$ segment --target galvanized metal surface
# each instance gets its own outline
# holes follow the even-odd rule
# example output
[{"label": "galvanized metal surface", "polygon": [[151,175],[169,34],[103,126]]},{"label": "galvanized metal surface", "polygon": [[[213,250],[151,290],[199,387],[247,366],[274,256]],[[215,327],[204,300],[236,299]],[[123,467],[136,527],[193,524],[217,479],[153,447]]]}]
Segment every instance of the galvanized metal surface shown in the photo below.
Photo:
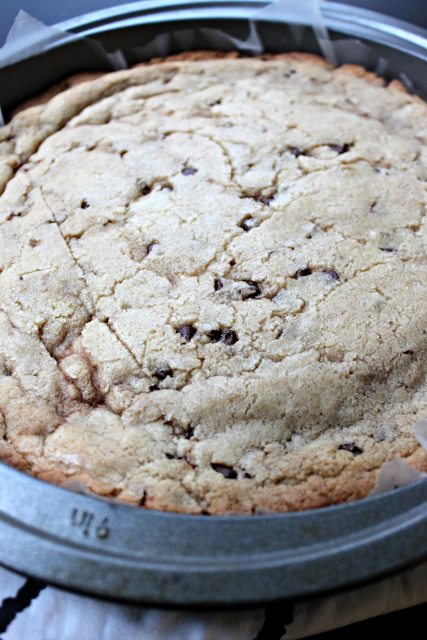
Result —
[{"label": "galvanized metal surface", "polygon": [[427,482],[422,481],[391,493],[346,505],[292,514],[247,517],[237,516],[213,517],[170,514],[140,509],[69,492],[44,483],[0,464],[0,561],[8,567],[72,588],[112,598],[164,604],[192,605],[249,603],[287,597],[297,597],[340,588],[353,583],[373,578],[394,569],[427,557]]},{"label": "galvanized metal surface", "polygon": [[[116,599],[174,605],[209,605],[253,603],[282,598],[295,598],[337,589],[374,578],[427,557],[427,482],[422,481],[390,493],[345,505],[293,514],[211,517],[160,513],[78,494],[46,484],[0,463],[0,562],[13,569],[70,588]],[[121,49],[130,63],[137,61],[135,49],[161,33],[205,26],[225,30],[229,35],[243,39],[248,35],[248,17],[269,3],[256,0],[184,1],[178,5],[171,2],[143,2],[91,14],[59,26],[95,39],[109,51]],[[369,12],[329,2],[321,8],[334,40],[357,36],[362,44],[367,66],[373,68],[381,61],[388,77],[408,76],[419,91],[427,93],[427,34],[421,30]],[[43,54],[0,70],[0,104],[8,108],[67,73],[90,68],[109,68],[105,57],[96,46],[83,41],[50,49]],[[286,26],[277,20],[259,22],[258,31],[267,51],[296,49],[319,52],[319,46],[309,29],[297,46]]]}]

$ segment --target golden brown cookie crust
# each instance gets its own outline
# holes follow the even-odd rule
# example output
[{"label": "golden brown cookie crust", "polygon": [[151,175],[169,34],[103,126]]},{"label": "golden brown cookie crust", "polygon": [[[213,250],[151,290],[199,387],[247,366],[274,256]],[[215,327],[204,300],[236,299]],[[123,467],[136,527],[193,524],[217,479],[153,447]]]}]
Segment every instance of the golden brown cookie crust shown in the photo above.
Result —
[{"label": "golden brown cookie crust", "polygon": [[1,459],[56,485],[79,479],[91,490],[150,508],[189,513],[257,513],[316,508],[367,496],[383,463],[398,456],[427,471],[427,457],[413,437],[413,423],[427,414],[425,366],[427,347],[425,214],[427,174],[427,106],[395,82],[384,88],[382,79],[350,64],[337,70],[318,57],[300,53],[241,58],[234,53],[189,52],[94,78],[74,77],[68,90],[61,84],[20,112],[0,132],[0,363]]}]

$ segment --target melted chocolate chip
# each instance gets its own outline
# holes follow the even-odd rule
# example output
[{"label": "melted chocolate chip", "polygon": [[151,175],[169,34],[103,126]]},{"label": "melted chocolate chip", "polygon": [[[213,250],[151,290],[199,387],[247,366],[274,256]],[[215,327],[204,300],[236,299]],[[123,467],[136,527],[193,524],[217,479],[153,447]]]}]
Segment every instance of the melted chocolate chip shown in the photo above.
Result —
[{"label": "melted chocolate chip", "polygon": [[226,345],[232,345],[236,343],[238,339],[236,332],[232,330],[220,331],[222,330],[211,330],[208,335],[211,341],[216,342],[220,341]]},{"label": "melted chocolate chip", "polygon": [[140,184],[142,185],[138,185],[141,195],[144,196],[148,195],[151,191],[151,187],[149,185],[145,184]]},{"label": "melted chocolate chip", "polygon": [[340,145],[330,144],[329,146],[331,150],[337,152],[335,153],[342,154],[348,152],[350,147],[349,148],[349,144],[345,143],[344,145]]},{"label": "melted chocolate chip", "polygon": [[90,207],[90,206],[86,199],[83,199],[83,200],[80,205],[82,209],[86,209]]},{"label": "melted chocolate chip", "polygon": [[254,228],[258,227],[261,223],[256,219],[251,217],[247,217],[242,221],[240,225],[242,229],[246,232],[248,232]]},{"label": "melted chocolate chip", "polygon": [[328,269],[323,272],[329,277],[327,278],[331,281],[339,281],[340,279],[339,274],[333,270],[332,269]]},{"label": "melted chocolate chip", "polygon": [[299,278],[307,276],[310,276],[312,273],[311,269],[307,268],[303,268],[305,269],[298,269],[294,276],[294,278],[298,280]]},{"label": "melted chocolate chip", "polygon": [[261,196],[256,198],[256,201],[261,203],[265,205],[265,206],[269,206],[271,201],[274,199],[274,196],[268,197]]},{"label": "melted chocolate chip", "polygon": [[261,296],[262,292],[261,288],[260,283],[253,281],[249,280],[245,282],[250,286],[251,289],[245,297],[245,299],[253,298],[257,298]]},{"label": "melted chocolate chip", "polygon": [[218,291],[222,289],[223,288],[223,284],[221,280],[220,279],[216,279],[214,283],[215,292],[216,291]]},{"label": "melted chocolate chip", "polygon": [[233,468],[226,465],[213,463],[211,465],[212,469],[218,473],[222,474],[226,479],[236,479],[237,477],[237,473]]},{"label": "melted chocolate chip", "polygon": [[187,439],[189,439],[194,435],[195,429],[193,427],[189,427],[187,431],[184,433],[184,437]]},{"label": "melted chocolate chip", "polygon": [[238,340],[237,333],[232,330],[228,330],[226,331],[225,331],[222,337],[222,342],[227,345],[234,345]]},{"label": "melted chocolate chip", "polygon": [[172,370],[168,368],[169,369],[159,369],[155,372],[155,376],[157,377],[159,381],[161,381],[165,380],[167,376],[173,377],[173,372]]},{"label": "melted chocolate chip", "polygon": [[186,167],[182,172],[183,175],[185,176],[189,176],[193,175],[197,173],[197,169],[190,167]]},{"label": "melted chocolate chip", "polygon": [[341,445],[337,448],[340,450],[343,450],[351,452],[355,456],[362,454],[362,449],[358,447],[355,443],[346,443]]},{"label": "melted chocolate chip", "polygon": [[290,147],[288,150],[297,158],[302,155],[305,155],[305,153],[301,148],[295,147]]},{"label": "melted chocolate chip", "polygon": [[154,241],[154,242],[150,244],[147,248],[147,254],[148,254],[152,251],[154,247],[158,245],[158,243]]},{"label": "melted chocolate chip", "polygon": [[180,327],[175,330],[188,342],[193,338],[196,333],[196,329],[191,325],[184,325]]}]

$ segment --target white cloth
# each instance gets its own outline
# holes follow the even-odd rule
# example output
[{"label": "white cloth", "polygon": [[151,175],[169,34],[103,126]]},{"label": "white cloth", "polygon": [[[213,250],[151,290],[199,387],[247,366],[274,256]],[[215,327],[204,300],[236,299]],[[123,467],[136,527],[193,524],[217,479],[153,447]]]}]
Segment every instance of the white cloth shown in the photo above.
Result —
[{"label": "white cloth", "polygon": [[[1,636],[1,640],[118,640],[124,638],[128,640],[255,640],[258,636],[272,640],[280,640],[280,635],[266,634],[265,621],[265,610],[261,608],[219,611],[191,611],[162,609],[114,603],[72,593],[53,587],[46,587],[32,600],[31,604],[15,617]],[[284,640],[295,640],[419,604],[427,602],[427,562],[383,580],[336,595],[299,602],[294,605],[292,623],[286,625]],[[25,583],[25,579],[0,566],[0,601],[15,595]],[[2,615],[0,604],[0,624]]]}]

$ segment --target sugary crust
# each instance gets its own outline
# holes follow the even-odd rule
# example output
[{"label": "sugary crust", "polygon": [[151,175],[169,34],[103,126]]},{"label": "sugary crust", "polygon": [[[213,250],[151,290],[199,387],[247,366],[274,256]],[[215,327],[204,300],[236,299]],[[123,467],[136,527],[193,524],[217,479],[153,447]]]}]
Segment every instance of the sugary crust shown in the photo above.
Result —
[{"label": "sugary crust", "polygon": [[82,72],[71,76],[56,83],[40,94],[28,99],[14,108],[10,115],[11,119],[23,111],[36,106],[44,105],[57,95],[84,82],[89,82],[106,75],[105,72]]},{"label": "sugary crust", "polygon": [[[19,107],[16,115],[9,124],[0,129],[0,143],[6,143],[0,150],[0,195],[17,169],[35,152],[44,139],[58,130],[83,109],[96,101],[134,85],[146,83],[155,78],[149,71],[156,68],[164,78],[174,71],[173,63],[229,59],[234,59],[239,56],[234,52],[225,53],[221,52],[201,51],[203,52],[186,52],[163,59],[154,59],[149,63],[142,63],[127,71],[119,71],[101,76],[94,82],[80,82],[87,74],[79,74],[58,84],[52,89],[54,97],[49,107],[45,106],[44,98],[48,91],[36,100],[36,106],[25,109],[23,113]],[[285,54],[265,54],[257,59],[268,61],[292,61],[306,63],[321,67],[330,68],[329,64],[323,59],[313,54],[293,52]],[[383,79],[357,65],[343,65],[336,73],[352,75],[379,85],[384,83]],[[405,93],[408,102],[421,102],[418,96],[410,95],[400,81],[392,81],[387,90]],[[71,81],[71,88],[65,91],[61,88]]]},{"label": "sugary crust", "polygon": [[0,129],[0,254],[0,428],[4,429],[0,457],[17,468],[60,486],[77,479],[92,491],[150,508],[189,513],[255,513],[309,509],[358,499],[370,493],[382,464],[396,456],[427,472],[427,457],[413,437],[413,422],[427,415],[425,387],[427,261],[424,228],[427,170],[427,106],[395,80],[385,89],[383,80],[355,65],[335,69],[317,56],[298,53],[243,59],[233,52],[188,52],[96,78],[81,75],[52,88]]}]

